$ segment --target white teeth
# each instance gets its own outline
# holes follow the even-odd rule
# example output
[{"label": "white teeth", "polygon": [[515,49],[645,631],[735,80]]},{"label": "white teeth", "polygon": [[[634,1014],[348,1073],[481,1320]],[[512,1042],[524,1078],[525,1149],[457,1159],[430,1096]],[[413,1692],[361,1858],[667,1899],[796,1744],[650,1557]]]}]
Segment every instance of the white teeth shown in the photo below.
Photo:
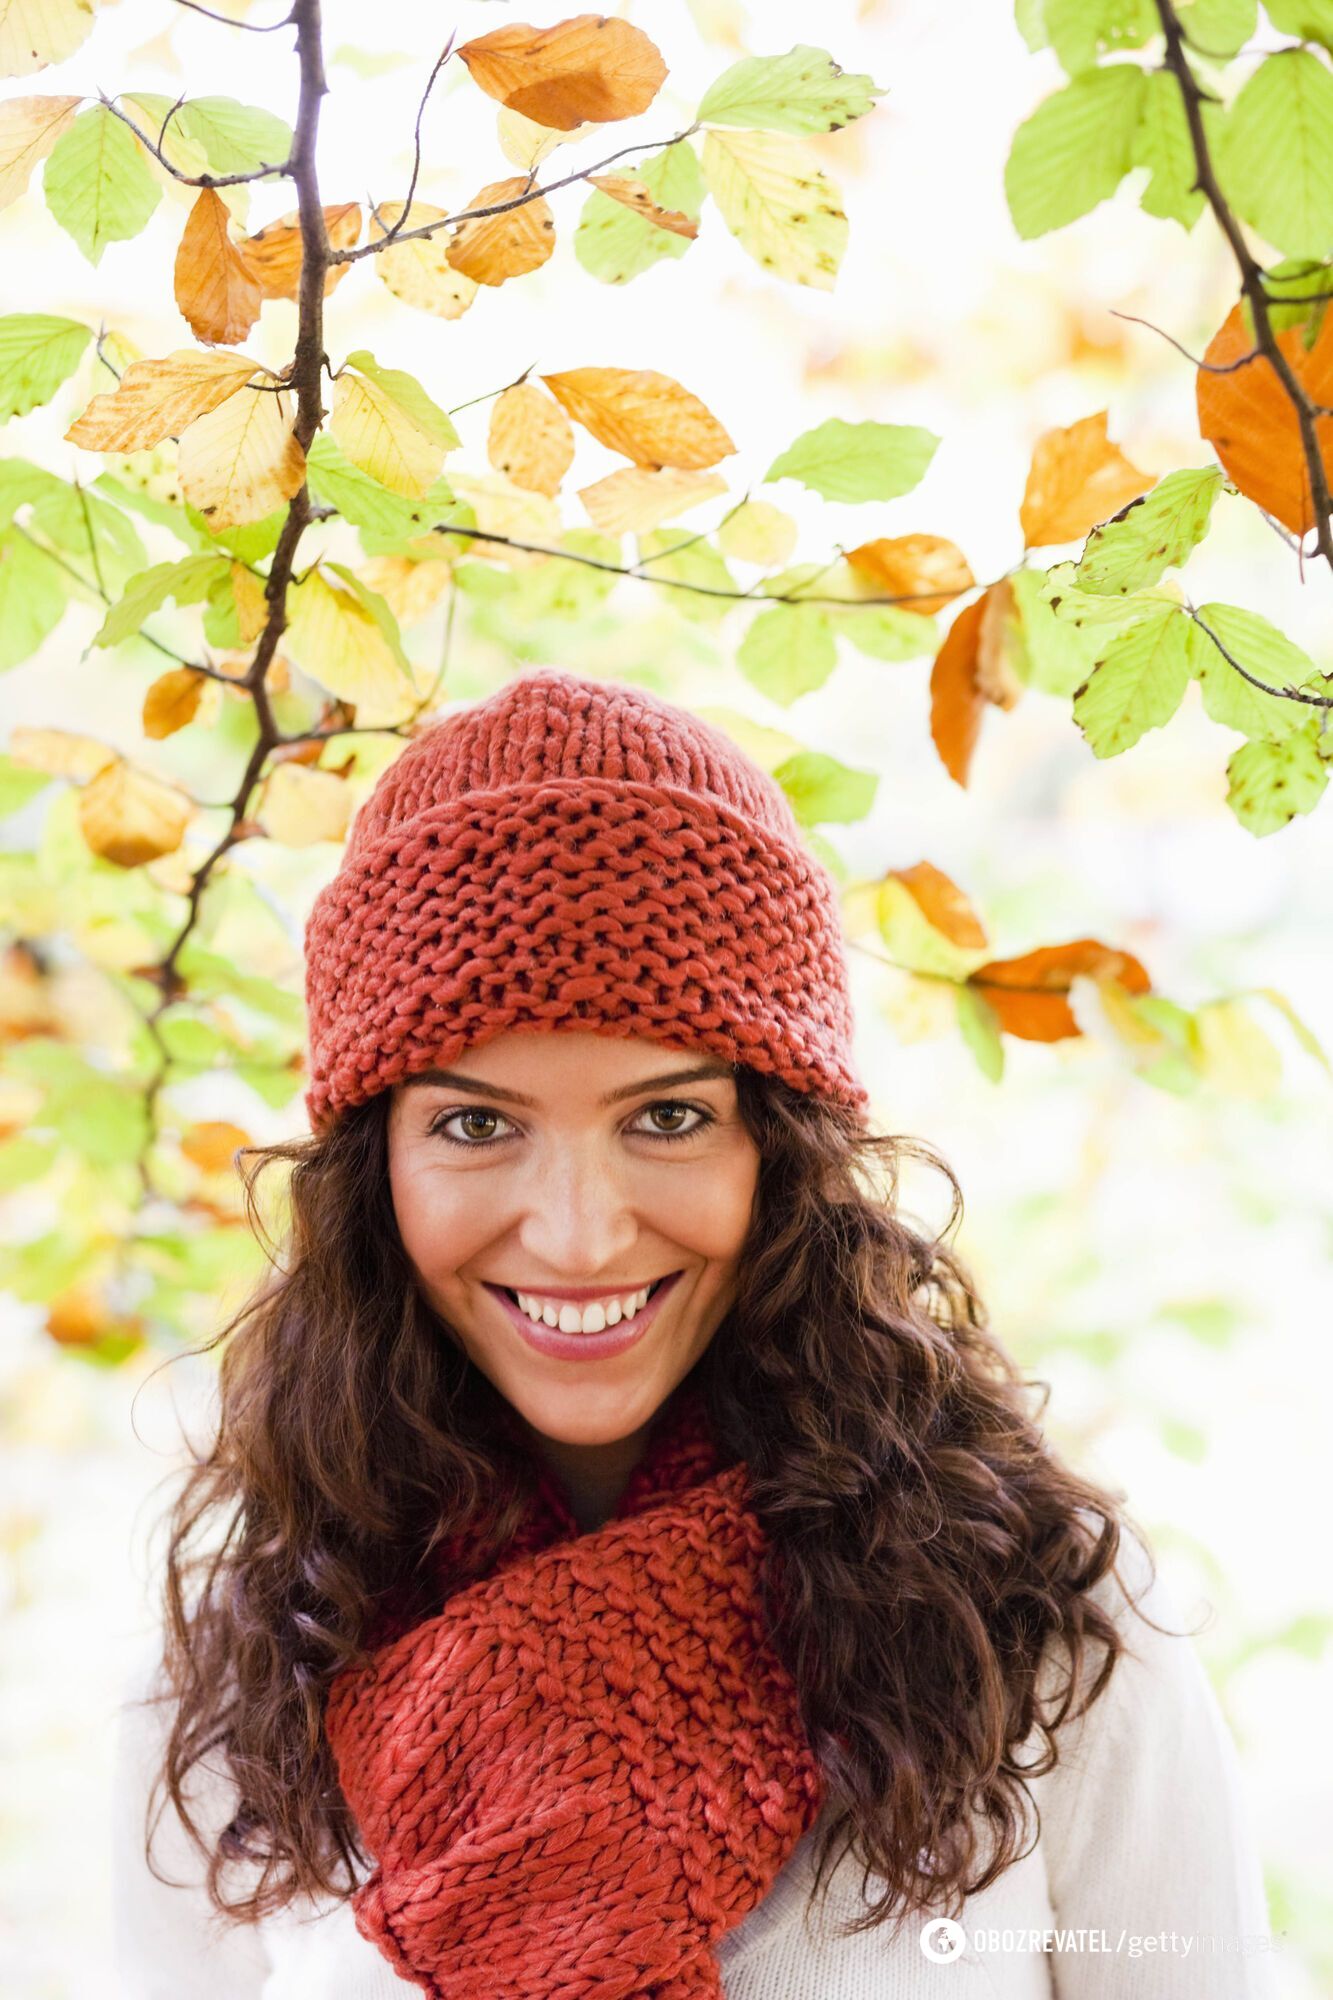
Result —
[{"label": "white teeth", "polygon": [[569,1333],[597,1333],[635,1315],[646,1302],[653,1287],[647,1286],[636,1292],[593,1302],[581,1307],[573,1302],[548,1300],[540,1296],[517,1292],[519,1307],[533,1321]]}]

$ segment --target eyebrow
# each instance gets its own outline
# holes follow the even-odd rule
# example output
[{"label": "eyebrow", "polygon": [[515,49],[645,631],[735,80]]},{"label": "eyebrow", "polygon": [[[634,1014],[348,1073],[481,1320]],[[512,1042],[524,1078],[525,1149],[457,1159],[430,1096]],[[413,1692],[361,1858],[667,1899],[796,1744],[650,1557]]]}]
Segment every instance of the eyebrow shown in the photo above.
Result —
[{"label": "eyebrow", "polygon": [[[654,1077],[643,1079],[604,1094],[597,1102],[603,1106],[656,1089],[673,1087],[704,1079],[731,1079],[734,1073],[731,1066],[718,1063],[703,1063],[689,1068],[666,1072]],[[538,1100],[519,1092],[502,1088],[456,1072],[432,1068],[403,1079],[404,1088],[431,1085],[444,1086],[529,1107],[535,1105]]]}]

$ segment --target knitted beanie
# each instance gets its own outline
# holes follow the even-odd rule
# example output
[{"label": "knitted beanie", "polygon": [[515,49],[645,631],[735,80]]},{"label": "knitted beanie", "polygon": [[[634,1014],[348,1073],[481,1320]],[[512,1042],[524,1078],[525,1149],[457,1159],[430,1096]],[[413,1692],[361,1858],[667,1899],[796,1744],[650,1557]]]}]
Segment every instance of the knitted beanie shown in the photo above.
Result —
[{"label": "knitted beanie", "polygon": [[836,887],[806,846],[782,788],[702,719],[634,686],[542,668],[425,728],[385,772],[355,817],[339,870],[315,897],[305,931],[305,979],[309,1050],[307,1112],[318,1133],[342,1110],[509,1030],[579,1030],[645,1038],[676,1050],[703,1049],[860,1109],[869,1099],[852,1066],[853,1025]]}]

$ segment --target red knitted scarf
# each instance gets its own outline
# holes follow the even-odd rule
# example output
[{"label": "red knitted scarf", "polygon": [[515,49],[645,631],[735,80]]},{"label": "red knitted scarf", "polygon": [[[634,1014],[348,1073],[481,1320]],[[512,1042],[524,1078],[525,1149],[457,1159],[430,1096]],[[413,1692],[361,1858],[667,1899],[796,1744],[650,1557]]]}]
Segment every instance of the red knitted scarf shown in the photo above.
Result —
[{"label": "red knitted scarf", "polygon": [[612,1519],[581,1535],[559,1486],[546,1471],[522,1529],[489,1574],[451,1595],[440,1612],[376,1650],[370,1666],[345,1670],[330,1687],[325,1726],[342,1786],[375,1870],[352,1896],[356,1925],[404,1977],[440,2000],[716,2000],[724,1993],[712,1946],[760,1903],[822,1803],[823,1785],[800,1723],[794,1686],[765,1636],[758,1598],[764,1533],[749,1507],[746,1465],[719,1466],[699,1391],[690,1383],[657,1422]]}]

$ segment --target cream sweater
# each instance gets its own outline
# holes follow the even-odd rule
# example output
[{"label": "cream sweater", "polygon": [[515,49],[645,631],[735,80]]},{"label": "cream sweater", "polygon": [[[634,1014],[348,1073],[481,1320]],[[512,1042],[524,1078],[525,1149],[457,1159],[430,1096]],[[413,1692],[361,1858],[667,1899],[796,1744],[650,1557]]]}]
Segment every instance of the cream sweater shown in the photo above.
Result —
[{"label": "cream sweater", "polygon": [[[968,1900],[949,1957],[928,1957],[915,1918],[890,1945],[886,1928],[840,1938],[839,1923],[865,1908],[859,1866],[845,1856],[834,1873],[827,1904],[806,1914],[816,1830],[798,1845],[764,1902],[716,1948],[727,2000],[1178,2000],[1275,2000],[1278,1962],[1235,1747],[1191,1639],[1160,1634],[1134,1615],[1113,1576],[1095,1592],[1115,1616],[1131,1647],[1087,1716],[1066,1725],[1058,1769],[1029,1783],[1043,1820],[1037,1844],[983,1893]],[[144,1812],[166,1711],[121,1706],[113,1800],[115,1960],[123,2000],[391,2000],[421,1989],[402,1980],[356,1929],[350,1905],[301,1903],[256,1928],[225,1925],[198,1888],[202,1862],[168,1805],[154,1840],[154,1859],[179,1887],[159,1884],[143,1862]],[[1156,1621],[1178,1633],[1188,1622],[1160,1579],[1144,1594],[1148,1568],[1135,1540],[1122,1538],[1120,1567],[1132,1594]],[[206,1827],[221,1827],[231,1807],[216,1777],[191,1791]],[[155,1652],[132,1677],[126,1695],[145,1693],[154,1679]]]}]

